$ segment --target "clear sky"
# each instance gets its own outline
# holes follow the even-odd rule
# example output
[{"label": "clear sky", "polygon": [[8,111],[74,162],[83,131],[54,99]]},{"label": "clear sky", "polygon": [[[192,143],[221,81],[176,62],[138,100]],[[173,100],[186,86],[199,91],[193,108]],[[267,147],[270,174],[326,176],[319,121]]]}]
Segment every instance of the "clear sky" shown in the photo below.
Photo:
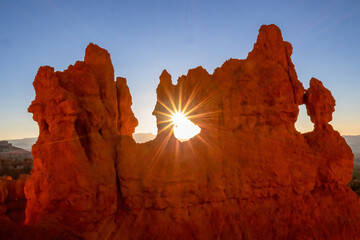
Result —
[{"label": "clear sky", "polygon": [[[234,1],[185,0],[141,1],[85,1],[63,0],[53,1],[29,0],[25,1],[9,0],[0,0],[0,139],[11,139],[38,136],[38,128],[27,108],[35,97],[32,83],[38,68],[43,65],[49,65],[61,71],[78,60],[83,60],[85,48],[90,41],[110,51],[116,76],[126,77],[133,99],[133,110],[140,123],[135,132],[156,132],[155,118],[151,114],[155,105],[158,78],[164,68],[172,75],[174,84],[178,77],[187,73],[187,69],[202,65],[210,74],[228,58],[245,58],[256,40],[259,27],[263,24],[277,24],[282,30],[284,39],[292,43],[294,49],[292,58],[300,80],[307,89],[311,77],[315,77],[322,81],[335,97],[337,105],[332,124],[341,134],[360,135],[360,0]],[[302,131],[312,130],[312,126],[304,108],[302,107],[296,127]]]}]

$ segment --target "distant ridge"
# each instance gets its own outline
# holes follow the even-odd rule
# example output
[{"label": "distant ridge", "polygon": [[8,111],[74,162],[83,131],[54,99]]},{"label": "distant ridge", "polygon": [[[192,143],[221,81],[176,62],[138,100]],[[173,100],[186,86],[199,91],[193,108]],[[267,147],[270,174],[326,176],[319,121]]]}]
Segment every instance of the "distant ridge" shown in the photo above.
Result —
[{"label": "distant ridge", "polygon": [[20,148],[25,149],[23,150],[31,151],[31,149],[32,145],[36,142],[37,138],[38,137],[33,137],[35,138],[26,138],[18,139],[6,140],[14,146]]},{"label": "distant ridge", "polygon": [[16,147],[15,148],[12,144],[5,140],[1,141],[0,142],[0,153],[17,152],[24,152],[24,150],[20,148]]},{"label": "distant ridge", "polygon": [[[37,137],[32,137],[34,138],[27,138],[17,139],[5,140],[7,141],[13,145],[15,147],[21,148],[28,151],[31,151],[31,148],[33,144],[37,141]],[[138,143],[143,143],[152,140],[157,136],[151,133],[134,133],[133,136],[134,140]]]},{"label": "distant ridge", "polygon": [[356,153],[360,154],[360,135],[356,135],[352,136],[348,135],[345,135],[343,136],[347,143],[350,147],[355,155],[355,153]]},{"label": "distant ridge", "polygon": [[2,160],[9,159],[16,160],[31,159],[32,157],[32,156],[31,152],[18,147],[11,145],[13,144],[5,140],[4,141],[0,141],[0,159]]},{"label": "distant ridge", "polygon": [[142,143],[147,142],[154,139],[157,136],[151,133],[134,133],[133,135],[133,139],[138,143]]},{"label": "distant ridge", "polygon": [[[31,151],[31,146],[36,142],[37,138],[38,137],[33,137],[35,138],[28,138],[18,139],[6,140],[10,143],[15,147],[21,148],[27,150],[27,151]],[[360,156],[360,135],[356,135],[352,136],[348,135],[343,136],[355,155],[356,159],[356,156]],[[133,136],[134,140],[138,143],[143,143],[152,140],[157,136],[151,133],[134,133]]]}]

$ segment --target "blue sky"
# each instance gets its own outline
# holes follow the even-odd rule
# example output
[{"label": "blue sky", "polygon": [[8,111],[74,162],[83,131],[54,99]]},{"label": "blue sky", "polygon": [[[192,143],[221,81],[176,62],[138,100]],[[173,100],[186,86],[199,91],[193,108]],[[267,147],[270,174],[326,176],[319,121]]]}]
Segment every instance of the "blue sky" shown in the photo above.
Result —
[{"label": "blue sky", "polygon": [[[133,99],[133,110],[140,123],[135,132],[156,132],[155,119],[151,114],[156,101],[156,89],[160,73],[165,69],[172,75],[174,84],[178,77],[187,73],[187,70],[201,65],[211,73],[226,60],[230,58],[245,58],[256,40],[259,27],[263,24],[277,24],[282,30],[284,39],[292,43],[294,50],[292,58],[300,80],[307,89],[311,77],[315,77],[322,81],[335,97],[337,105],[332,124],[341,134],[360,134],[360,0],[294,1],[186,1],[66,1],[35,1],[0,0],[0,139],[9,139],[38,136],[38,128],[27,108],[35,97],[32,83],[38,68],[43,65],[49,65],[60,71],[79,60],[83,59],[86,46],[90,41],[110,51],[116,76],[126,77]],[[302,131],[312,130],[312,126],[304,108],[302,107],[296,127]]]}]

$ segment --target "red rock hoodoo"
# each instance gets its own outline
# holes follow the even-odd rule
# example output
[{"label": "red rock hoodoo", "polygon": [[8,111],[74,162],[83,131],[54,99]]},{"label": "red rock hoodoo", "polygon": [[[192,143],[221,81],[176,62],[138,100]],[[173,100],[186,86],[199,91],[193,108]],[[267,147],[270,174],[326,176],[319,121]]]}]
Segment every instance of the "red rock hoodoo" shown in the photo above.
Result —
[{"label": "red rock hoodoo", "polygon": [[[332,118],[335,102],[330,92],[316,79],[311,80],[309,89],[305,91],[298,78],[291,60],[292,48],[290,43],[283,41],[280,29],[274,25],[264,25],[260,29],[254,48],[245,60],[230,59],[211,74],[201,67],[189,70],[188,74],[179,78],[177,84],[173,86],[170,74],[165,71],[161,74],[157,94],[158,100],[153,113],[157,118],[158,134],[154,140],[138,145],[131,137],[137,122],[131,109],[131,97],[125,79],[119,78],[114,83],[114,72],[109,53],[92,43],[87,47],[84,61],[80,61],[63,72],[56,72],[50,67],[40,67],[34,82],[36,97],[29,108],[39,125],[40,133],[37,143],[33,146],[34,168],[25,188],[25,193],[28,200],[26,211],[26,224],[52,223],[70,230],[86,239],[354,239],[360,236],[360,198],[345,185],[352,179],[352,152],[338,132],[334,131],[329,122]],[[191,120],[201,128],[201,133],[186,142],[180,142],[173,136],[171,128],[167,128],[168,113],[176,107],[191,113]],[[294,127],[299,111],[299,105],[304,103],[315,126],[313,132],[300,134]]]}]

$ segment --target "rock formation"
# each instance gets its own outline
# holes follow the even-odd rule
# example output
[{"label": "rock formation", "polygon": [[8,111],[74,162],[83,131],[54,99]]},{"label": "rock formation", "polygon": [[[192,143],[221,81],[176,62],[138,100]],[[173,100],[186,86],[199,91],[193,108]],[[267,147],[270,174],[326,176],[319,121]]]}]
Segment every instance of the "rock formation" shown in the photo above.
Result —
[{"label": "rock formation", "polygon": [[28,202],[26,213],[26,223],[48,222],[63,223],[82,233],[97,231],[96,223],[104,221],[117,212],[117,204],[119,196],[115,167],[116,149],[116,137],[118,129],[118,95],[114,80],[114,72],[109,53],[95,45],[91,44],[87,47],[84,61],[71,66],[65,72],[56,72],[50,67],[40,67],[34,82],[36,97],[28,110],[34,114],[34,119],[39,123],[40,133],[37,141],[32,149],[34,160],[34,165],[31,177],[26,183],[25,192]]},{"label": "rock formation", "polygon": [[135,130],[135,128],[138,124],[138,122],[134,115],[134,114],[131,109],[132,101],[132,100],[129,89],[126,82],[126,79],[121,77],[117,77],[116,82],[117,93],[118,107],[118,119],[117,123],[118,127],[118,134],[132,136]]},{"label": "rock formation", "polygon": [[[25,214],[26,200],[24,193],[24,189],[25,183],[29,175],[20,175],[19,179],[13,180],[9,177],[1,177],[0,180],[0,217],[4,217],[15,222],[23,222],[25,218]],[[1,234],[0,237],[1,239]]]},{"label": "rock formation", "polygon": [[[29,108],[39,125],[40,133],[37,143],[33,146],[34,168],[25,188],[28,204],[26,210],[26,223],[32,225],[47,222],[62,226],[87,239],[354,239],[360,236],[360,198],[345,185],[352,179],[352,153],[342,137],[328,123],[331,119],[335,102],[329,91],[316,79],[311,80],[310,87],[306,92],[298,78],[291,60],[292,48],[290,43],[283,41],[279,28],[274,25],[264,25],[260,29],[254,48],[245,60],[230,59],[211,74],[201,67],[189,70],[188,74],[179,78],[177,84],[173,86],[170,74],[165,71],[161,74],[157,94],[158,100],[153,113],[157,118],[158,134],[154,140],[138,145],[131,137],[137,122],[131,110],[131,98],[125,79],[119,78],[114,83],[114,72],[108,52],[91,43],[87,48],[84,61],[80,61],[63,72],[56,72],[50,67],[40,67],[34,82],[36,97]],[[190,119],[202,129],[200,134],[186,142],[178,142],[168,125],[170,112],[179,109],[189,113]],[[294,127],[299,111],[298,106],[303,103],[307,105],[308,113],[315,125],[314,131],[306,134],[300,134]]]},{"label": "rock formation", "polygon": [[[32,155],[30,151],[25,150],[18,147],[13,146],[12,144],[7,141],[0,141],[0,160],[3,160],[22,161],[26,159],[32,159]],[[0,163],[0,167],[1,169],[1,165]]]}]

